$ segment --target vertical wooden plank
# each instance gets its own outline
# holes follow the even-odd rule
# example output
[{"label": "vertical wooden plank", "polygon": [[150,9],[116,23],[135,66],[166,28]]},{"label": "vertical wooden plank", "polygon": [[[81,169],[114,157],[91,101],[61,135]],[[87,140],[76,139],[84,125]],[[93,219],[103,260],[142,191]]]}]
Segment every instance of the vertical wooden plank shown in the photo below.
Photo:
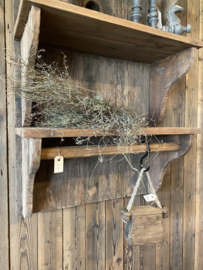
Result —
[{"label": "vertical wooden plank", "polygon": [[37,214],[39,215],[38,220],[38,269],[41,270],[49,270],[62,269],[62,228],[63,224],[62,217],[62,210],[58,211],[54,211]]},{"label": "vertical wooden plank", "polygon": [[[9,202],[10,210],[9,208],[10,220],[10,267],[12,270],[31,269],[38,269],[37,266],[37,214],[30,219],[24,219],[21,217],[16,217],[15,214],[15,168],[16,160],[15,156],[16,152],[15,141],[15,134],[14,130],[15,124],[15,97],[13,92],[7,89],[9,93],[7,97],[8,129],[8,151],[9,185]],[[6,35],[6,51],[14,55],[15,55],[15,52],[19,52],[19,43],[13,41],[14,16],[15,12],[18,7],[19,0],[15,0],[15,6],[13,0],[6,0],[5,3],[5,13]],[[6,67],[7,69],[7,77],[11,77],[15,76],[15,71],[13,66],[7,63]],[[21,155],[18,151],[17,156]],[[20,160],[19,156],[16,158]]]},{"label": "vertical wooden plank", "polygon": [[105,202],[104,202],[99,203],[86,205],[86,269],[91,270],[105,270],[105,217]]},{"label": "vertical wooden plank", "polygon": [[171,190],[169,189],[171,188],[170,184],[170,176],[171,178],[170,171],[170,166],[166,171],[161,190],[157,193],[157,194],[163,206],[167,207],[169,211],[169,217],[163,219],[164,239],[163,243],[158,243],[156,246],[156,270],[169,270],[169,265],[170,267],[169,260],[170,260],[169,253],[169,244],[170,238],[169,240],[170,232],[170,203],[171,205],[170,194]]},{"label": "vertical wooden plank", "polygon": [[84,270],[86,269],[85,260],[85,254],[86,232],[86,218],[85,205],[77,207],[75,207],[63,210],[63,269],[66,270]]},{"label": "vertical wooden plank", "polygon": [[[164,242],[156,245],[156,270],[165,270],[172,269],[174,268],[170,268],[170,253],[171,255],[170,247],[172,246],[170,237],[171,229],[171,216],[168,217],[170,218],[163,220],[164,234]],[[169,214],[170,212],[171,204],[173,203],[171,200],[171,167],[172,165],[170,164],[167,169],[163,182],[161,190],[157,194],[163,205],[167,207],[168,205]],[[176,97],[177,91],[177,90],[181,88],[178,85],[178,88],[176,88],[170,92],[167,102],[167,104],[164,115],[163,121],[160,126],[167,127],[173,126],[172,123],[172,118],[174,118],[173,114],[176,113],[172,109],[172,105],[174,106],[173,100],[174,101]],[[160,3],[162,8],[163,22],[167,21],[166,20],[166,13],[168,9],[169,2],[163,1]]]},{"label": "vertical wooden plank", "polygon": [[[184,201],[183,192],[183,178],[184,162],[183,158],[177,160],[170,165],[170,178],[171,182],[168,186],[169,191],[168,198],[164,198],[167,202],[170,195],[169,214],[169,218],[164,221],[165,223],[169,222],[170,223],[164,226],[164,230],[167,230],[168,236],[165,235],[166,242],[169,235],[169,241],[168,245],[164,241],[164,250],[160,249],[157,253],[157,269],[162,269],[166,268],[179,270],[183,269],[183,236],[182,238],[183,230],[183,221],[184,217],[183,212],[183,205]],[[168,102],[167,109],[165,113],[164,120],[162,125],[167,126],[174,126],[181,127],[185,125],[185,100],[186,80],[184,77],[174,88],[169,97]],[[187,0],[178,0],[176,4],[181,6],[184,8],[184,12],[179,15],[181,19],[183,25],[187,25]],[[167,267],[167,257],[169,261],[169,265]],[[166,5],[171,5],[167,1]],[[160,196],[164,196],[163,192]],[[165,226],[169,226],[168,230]],[[165,177],[168,179],[168,176]]]},{"label": "vertical wooden plank", "polygon": [[[169,214],[169,218],[164,220],[164,230],[165,232],[164,237],[165,237],[164,241],[161,245],[157,245],[156,263],[157,262],[156,269],[174,269],[179,270],[183,269],[182,263],[183,257],[183,236],[182,238],[183,230],[183,202],[183,178],[184,162],[183,158],[181,158],[172,163],[169,168],[166,174],[165,179],[163,183],[162,189],[165,188],[165,192],[161,191],[160,195],[162,200],[163,195],[163,205],[166,201],[166,207],[168,204]],[[165,112],[164,119],[162,126],[184,126],[185,122],[185,98],[186,80],[184,77],[174,88],[170,94],[169,98],[167,102],[167,107]],[[176,3],[184,8],[184,12],[179,15],[184,26],[187,22],[187,0],[178,0]],[[163,8],[167,11],[169,2],[165,3],[162,2],[162,6],[167,5]],[[164,15],[165,17],[166,11]]]},{"label": "vertical wooden plank", "polygon": [[[125,238],[123,240],[123,261],[124,259],[123,268],[125,270],[139,270],[140,268],[140,247],[138,246],[129,246]],[[140,196],[136,196],[135,199],[134,204],[132,205],[136,206],[140,205]],[[129,199],[130,198],[124,198],[123,201],[124,207],[128,207],[127,206]]]},{"label": "vertical wooden plank", "polygon": [[[6,90],[4,82],[0,81],[0,128],[1,137],[0,144],[0,232],[1,230],[0,237],[0,269],[9,270],[9,250],[8,229],[9,225],[8,214],[8,184],[7,165],[6,160],[7,162],[7,130],[6,126],[7,122],[6,109]],[[3,48],[5,48],[5,33],[4,10],[4,0],[0,0],[0,49],[1,47],[0,54],[0,75],[2,78],[6,75],[5,64],[5,56]]]},{"label": "vertical wooden plank", "polygon": [[[151,243],[147,244],[140,246],[140,270],[155,270],[156,268],[156,244],[152,244]],[[140,205],[144,205],[147,204],[142,195],[140,198]]]},{"label": "vertical wooden plank", "polygon": [[111,200],[106,202],[106,270],[122,270],[123,268],[123,224],[120,212],[123,207],[123,199],[120,199],[116,200]]},{"label": "vertical wooden plank", "polygon": [[[13,223],[13,225],[10,229],[10,253],[14,252],[13,253],[10,259],[10,264],[11,268],[15,269],[19,268],[19,249],[15,247],[19,247],[18,243],[18,235],[15,233],[19,231],[18,224],[18,220],[15,216],[13,209],[15,206],[15,200],[10,200],[11,197],[15,198],[15,160],[14,162],[15,151],[14,144],[15,140],[14,125],[15,127],[14,109],[15,105],[14,104],[14,96],[11,92],[7,98],[7,110],[8,116],[7,114],[8,136],[8,164],[9,162],[8,170],[9,180],[9,184],[10,216],[10,223]],[[13,0],[5,1],[5,22],[6,28],[5,26],[6,46],[6,51],[13,52],[14,50],[13,35],[13,31],[12,33],[14,23],[13,18]],[[6,62],[7,77],[14,76],[14,68]],[[9,92],[9,88],[7,88],[7,93]],[[15,260],[15,264],[13,264],[14,262]],[[18,265],[16,266],[13,265]]]},{"label": "vertical wooden plank", "polygon": [[[23,70],[24,73],[21,80],[22,84],[26,84],[26,79],[25,74],[27,70],[29,70],[34,69],[35,65],[35,59],[38,49],[39,39],[40,27],[41,9],[34,6],[32,6],[29,15],[27,22],[25,26],[24,32],[20,42],[21,44],[21,58],[24,62],[26,66],[26,70]],[[22,126],[29,127],[31,123],[30,115],[31,113],[32,108],[32,104],[30,101],[26,100],[22,97],[21,99],[22,117]]]},{"label": "vertical wooden plank", "polygon": [[[202,182],[203,176],[203,138],[202,134],[197,136],[197,155],[196,178],[196,217],[195,240],[195,264],[194,269],[199,270],[203,269],[203,258],[202,254],[203,246],[203,214],[202,216],[203,210],[203,180]],[[203,129],[203,75],[202,77],[203,71],[203,51],[202,48],[199,52],[199,75],[198,82],[199,80],[198,91],[198,113],[197,126]],[[200,8],[199,31],[199,40],[203,40],[203,16],[202,12],[203,8],[203,1],[200,0]]]},{"label": "vertical wooden plank", "polygon": [[140,270],[155,270],[156,268],[156,244],[146,244],[142,246],[140,246]]},{"label": "vertical wooden plank", "polygon": [[[183,213],[184,205],[183,207],[184,201],[184,195],[183,191],[184,185],[184,176],[183,172],[184,166],[184,158],[180,158],[171,164],[170,168],[171,178],[171,196],[170,209],[171,213],[170,218],[170,265],[171,269],[179,270],[183,269],[183,221],[184,217]],[[177,126],[184,126],[184,118],[185,98],[184,99],[185,80],[184,79],[175,87],[177,96],[173,95],[172,100],[172,125]]]},{"label": "vertical wooden plank", "polygon": [[[148,244],[150,243],[147,244],[140,246],[139,245],[140,251],[139,250],[140,255],[140,270],[155,270],[156,268],[156,244]],[[143,204],[143,200],[141,196],[141,204]]]},{"label": "vertical wooden plank", "polygon": [[[196,200],[196,153],[197,155],[196,146],[196,140],[194,140],[192,148],[188,154],[184,158],[184,168],[185,166],[184,175],[184,223],[183,246],[183,269],[186,270],[194,269],[195,255],[195,228],[196,206],[195,208]],[[193,126],[197,126],[197,119],[198,97],[198,62],[197,60],[194,66],[186,77],[186,89],[187,87],[186,96],[185,119],[185,126],[189,127]],[[196,39],[200,38],[199,37],[199,24],[198,19],[200,15],[200,2],[192,0],[193,1],[187,1],[187,23],[190,23],[192,27],[192,30],[188,37]]]},{"label": "vertical wooden plank", "polygon": [[[170,169],[171,167],[171,196],[170,209],[171,213],[170,218],[170,268],[179,270],[183,269],[183,236],[184,206],[184,195],[183,191],[184,187],[184,159],[180,158],[171,164]],[[172,108],[171,109],[171,125],[174,126],[180,126],[178,127],[184,126],[185,122],[185,97],[186,81],[184,77],[174,88],[174,92],[172,93],[171,104]]]},{"label": "vertical wooden plank", "polygon": [[[11,250],[11,253],[12,269],[18,269],[22,270],[31,269],[38,269],[37,266],[37,232],[36,228],[37,220],[37,215],[34,215],[32,218],[28,219],[24,219],[23,217],[19,217],[19,220],[18,229],[16,233],[17,237],[13,237],[15,238],[10,240],[12,240],[12,244],[13,246],[15,244],[19,246],[15,246],[15,247],[17,251]],[[13,254],[15,257],[15,252],[17,252],[18,256],[17,258],[13,257]]]}]

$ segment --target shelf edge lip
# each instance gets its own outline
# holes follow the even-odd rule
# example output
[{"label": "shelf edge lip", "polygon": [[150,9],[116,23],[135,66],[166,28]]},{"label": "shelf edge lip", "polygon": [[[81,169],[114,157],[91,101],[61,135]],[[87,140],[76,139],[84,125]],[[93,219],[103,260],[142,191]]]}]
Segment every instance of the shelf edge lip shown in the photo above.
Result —
[{"label": "shelf edge lip", "polygon": [[[202,41],[193,39],[183,36],[170,33],[144,25],[136,23],[116,17],[106,14],[97,12],[97,14],[98,18],[96,18],[91,14],[93,14],[97,11],[89,10],[88,10],[83,7],[59,1],[53,0],[49,0],[50,4],[43,3],[43,0],[22,0],[20,4],[18,13],[14,30],[14,39],[16,40],[20,40],[22,36],[23,32],[24,31],[19,31],[22,32],[18,37],[19,25],[21,21],[20,16],[22,12],[23,14],[24,9],[30,10],[31,6],[32,5],[41,6],[45,6],[55,9],[64,10],[66,6],[70,8],[65,10],[67,11],[72,12],[82,16],[91,18],[93,19],[102,21],[113,24],[118,25],[122,27],[130,28],[128,27],[129,26],[123,24],[125,23],[127,23],[131,25],[130,29],[153,35],[157,37],[164,38],[178,42],[187,44],[191,44],[191,47],[195,47],[199,49],[203,47],[203,43]],[[120,21],[123,25],[113,22],[112,19],[119,21]],[[28,14],[25,16],[28,17],[29,12],[28,10]],[[147,28],[145,29],[138,29],[140,28]],[[104,18],[101,17],[106,17],[106,21]],[[168,37],[167,34],[171,34]],[[64,7],[64,9],[61,8]],[[159,34],[162,33],[162,35]],[[80,11],[82,10],[83,12]]]},{"label": "shelf edge lip", "polygon": [[[89,137],[87,136],[94,137],[99,137],[104,136],[104,132],[103,134],[102,131],[97,130],[79,129],[64,129],[36,128],[25,128],[21,127],[23,128],[15,128],[15,134],[23,138],[52,138],[73,137]],[[136,134],[143,135],[149,135],[147,136],[156,135],[190,135],[201,134],[202,130],[199,128],[144,128],[141,132]],[[112,132],[106,133],[105,136],[116,136],[116,134]]]}]

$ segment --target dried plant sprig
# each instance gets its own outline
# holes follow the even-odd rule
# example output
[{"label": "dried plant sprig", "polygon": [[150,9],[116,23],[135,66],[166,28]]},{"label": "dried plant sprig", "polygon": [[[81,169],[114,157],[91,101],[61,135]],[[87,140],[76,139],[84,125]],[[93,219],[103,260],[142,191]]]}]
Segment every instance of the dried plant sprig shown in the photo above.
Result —
[{"label": "dried plant sprig", "polygon": [[[41,127],[58,128],[70,128],[100,130],[104,135],[110,132],[116,132],[117,136],[113,138],[113,142],[119,146],[124,145],[129,146],[140,142],[141,136],[134,134],[139,134],[148,124],[144,116],[137,114],[135,110],[126,109],[116,106],[108,101],[105,95],[91,90],[85,89],[72,81],[69,75],[66,59],[64,55],[64,63],[62,68],[59,68],[57,64],[53,63],[49,65],[42,60],[41,51],[36,55],[36,64],[34,69],[21,59],[16,60],[11,58],[9,60],[21,70],[21,79],[9,79],[7,82],[17,95],[21,96],[26,100],[31,101],[33,105],[32,109],[32,113],[29,120],[33,122],[35,126]],[[81,144],[89,138],[78,138],[75,143]]]}]

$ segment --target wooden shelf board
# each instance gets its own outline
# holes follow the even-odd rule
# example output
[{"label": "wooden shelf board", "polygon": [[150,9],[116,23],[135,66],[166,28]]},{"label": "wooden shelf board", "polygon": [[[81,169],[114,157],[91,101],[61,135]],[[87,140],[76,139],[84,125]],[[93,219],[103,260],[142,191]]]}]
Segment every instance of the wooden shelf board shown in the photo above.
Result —
[{"label": "wooden shelf board", "polygon": [[[100,131],[96,130],[80,129],[61,129],[39,128],[16,128],[15,131],[17,135],[23,138],[50,138],[71,137],[99,137],[104,136],[104,134]],[[175,135],[192,134],[199,134],[201,133],[201,129],[197,128],[178,128],[154,127],[152,128],[145,128],[141,130],[143,131],[136,133],[139,135]],[[109,133],[111,132],[107,133],[105,135],[106,136],[116,136],[116,133]]]},{"label": "wooden shelf board", "polygon": [[[76,158],[85,157],[100,156],[124,154],[135,153],[145,153],[146,151],[146,145],[144,144],[138,144],[129,147],[123,146],[117,147],[119,146],[114,145],[106,146],[88,146],[64,147],[60,147],[60,155],[64,157],[65,158]],[[160,152],[177,151],[181,149],[181,145],[180,145],[173,142],[169,143],[156,143],[150,144],[150,152]],[[41,160],[48,160],[53,159],[57,156],[59,152],[59,148],[46,148],[41,150]]]},{"label": "wooden shelf board", "polygon": [[184,36],[177,35],[166,32],[144,25],[125,20],[81,7],[56,0],[22,0],[20,6],[18,16],[16,22],[14,35],[16,40],[20,40],[22,36],[27,19],[32,5],[41,8],[41,17],[40,42],[58,45],[67,47],[72,50],[121,59],[130,60],[138,62],[149,63],[149,64],[175,54],[186,49],[193,47],[199,48],[203,47],[203,42],[191,39]]}]

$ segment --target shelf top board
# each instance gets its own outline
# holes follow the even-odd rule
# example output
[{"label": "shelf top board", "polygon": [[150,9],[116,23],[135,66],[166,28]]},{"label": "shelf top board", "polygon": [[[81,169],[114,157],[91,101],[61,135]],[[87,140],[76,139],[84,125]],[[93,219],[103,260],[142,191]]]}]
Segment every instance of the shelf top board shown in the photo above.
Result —
[{"label": "shelf top board", "polygon": [[[96,130],[80,129],[61,129],[39,128],[26,128],[22,127],[24,128],[16,128],[15,130],[17,135],[23,138],[51,138],[72,137],[95,137],[104,136],[104,132],[103,134],[101,131]],[[156,135],[172,135],[199,134],[201,133],[201,129],[197,128],[160,128],[156,127],[154,128],[146,128],[142,129],[142,131],[137,133],[137,135],[149,135],[147,136]],[[105,136],[112,136],[116,136],[116,134],[112,132],[113,133],[106,133]]]},{"label": "shelf top board", "polygon": [[21,0],[18,15],[16,22],[14,34],[16,40],[20,40],[23,34],[24,28],[26,24],[31,6],[33,5],[41,8],[40,42],[63,46],[75,51],[94,54],[109,57],[146,63],[150,64],[154,62],[165,58],[192,47],[203,48],[203,42],[182,36],[166,32],[144,25],[129,21],[88,9],[56,0]]}]

